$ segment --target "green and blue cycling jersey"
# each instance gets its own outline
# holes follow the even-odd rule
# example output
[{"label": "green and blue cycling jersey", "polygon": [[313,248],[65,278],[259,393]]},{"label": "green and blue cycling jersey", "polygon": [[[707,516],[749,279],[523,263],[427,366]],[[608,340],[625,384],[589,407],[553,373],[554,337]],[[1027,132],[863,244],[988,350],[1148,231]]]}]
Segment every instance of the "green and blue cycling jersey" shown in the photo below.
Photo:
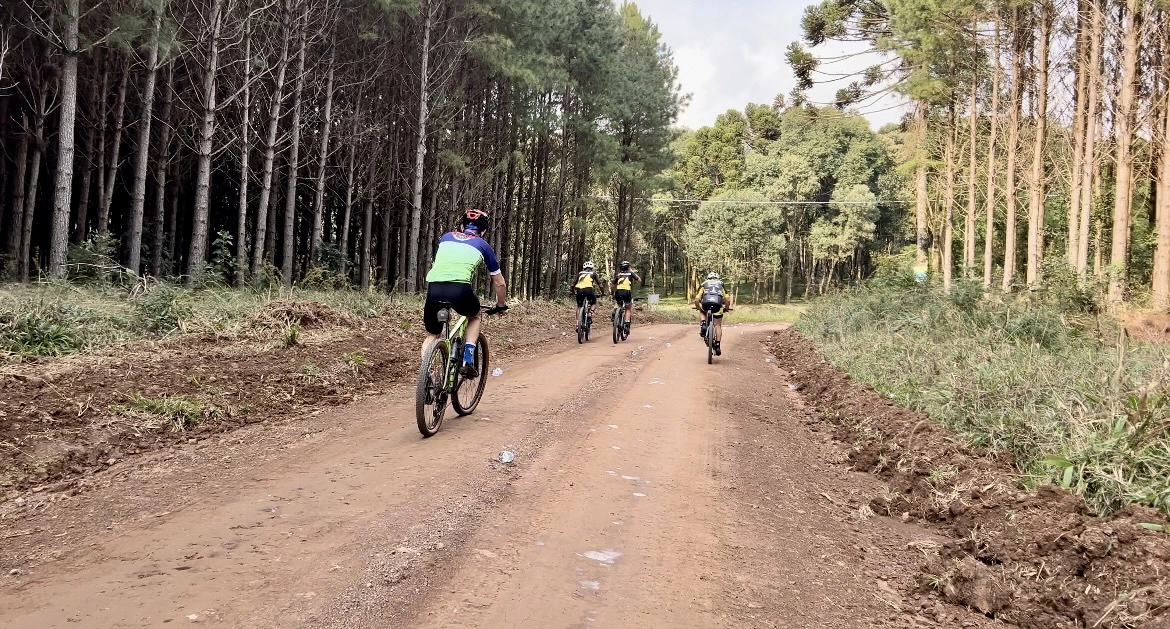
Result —
[{"label": "green and blue cycling jersey", "polygon": [[484,264],[490,275],[499,275],[501,271],[495,252],[487,242],[476,235],[460,232],[449,232],[441,236],[432,267],[425,278],[428,283],[449,282],[470,284],[480,264]]}]

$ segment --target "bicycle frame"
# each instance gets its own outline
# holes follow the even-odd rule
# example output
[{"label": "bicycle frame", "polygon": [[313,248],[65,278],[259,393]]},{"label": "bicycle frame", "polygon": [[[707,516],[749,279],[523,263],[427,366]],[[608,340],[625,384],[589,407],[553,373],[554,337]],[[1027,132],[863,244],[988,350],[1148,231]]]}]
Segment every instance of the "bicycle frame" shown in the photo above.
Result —
[{"label": "bicycle frame", "polygon": [[448,361],[446,372],[444,390],[452,391],[457,383],[458,369],[461,361],[466,331],[469,320],[466,316],[457,313],[453,326],[450,320],[450,316],[454,311],[448,308],[443,310],[447,313],[442,317],[444,328],[444,333],[440,340],[444,343],[448,351]]}]

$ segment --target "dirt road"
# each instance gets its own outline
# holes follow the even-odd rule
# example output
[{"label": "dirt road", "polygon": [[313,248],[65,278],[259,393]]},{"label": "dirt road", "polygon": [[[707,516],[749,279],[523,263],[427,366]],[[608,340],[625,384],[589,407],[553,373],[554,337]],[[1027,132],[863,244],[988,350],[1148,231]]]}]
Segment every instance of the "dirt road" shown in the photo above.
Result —
[{"label": "dirt road", "polygon": [[[804,411],[760,343],[775,327],[743,325],[726,330],[724,356],[709,367],[693,326],[638,326],[628,342],[560,346],[541,356],[504,363],[475,416],[449,419],[439,436],[423,441],[415,429],[408,389],[301,420],[251,426],[113,466],[94,490],[44,501],[44,508],[15,522],[0,522],[0,628],[153,627],[192,623],[233,627],[933,627],[908,596],[923,549],[938,543],[929,530],[869,514],[864,506],[880,485],[872,476],[848,471],[838,447],[800,422]],[[988,620],[954,607],[945,626],[983,626]],[[495,459],[503,448],[516,452],[516,462],[506,466]]]}]

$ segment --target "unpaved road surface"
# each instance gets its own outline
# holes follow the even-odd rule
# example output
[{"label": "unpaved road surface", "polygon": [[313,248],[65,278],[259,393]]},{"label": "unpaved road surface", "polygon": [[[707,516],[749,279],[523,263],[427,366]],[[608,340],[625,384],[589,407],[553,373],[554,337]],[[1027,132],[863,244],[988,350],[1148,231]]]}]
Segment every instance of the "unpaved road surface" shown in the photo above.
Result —
[{"label": "unpaved road surface", "polygon": [[[16,629],[62,627],[158,627],[195,624],[231,627],[981,627],[993,622],[957,607],[925,615],[911,591],[924,550],[939,545],[934,532],[891,518],[874,517],[865,505],[881,485],[874,477],[848,470],[838,446],[800,422],[805,412],[762,343],[777,326],[743,325],[726,329],[724,356],[709,366],[694,326],[637,326],[628,342],[615,346],[606,339],[501,364],[474,416],[448,419],[438,436],[423,441],[414,426],[412,389],[402,389],[304,419],[255,425],[116,464],[88,491],[41,500],[44,507],[0,525],[0,627]],[[504,448],[517,454],[512,465],[496,461]]]}]

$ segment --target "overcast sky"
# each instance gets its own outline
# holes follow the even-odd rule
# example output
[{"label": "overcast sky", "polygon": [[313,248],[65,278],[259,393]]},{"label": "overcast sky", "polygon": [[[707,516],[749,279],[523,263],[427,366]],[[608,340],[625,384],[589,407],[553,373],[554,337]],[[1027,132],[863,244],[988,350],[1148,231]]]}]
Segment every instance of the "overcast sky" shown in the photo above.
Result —
[{"label": "overcast sky", "polygon": [[[800,21],[805,6],[812,3],[805,0],[634,0],[643,13],[658,25],[664,40],[673,50],[683,91],[692,95],[690,104],[680,117],[679,125],[694,128],[712,124],[718,115],[730,109],[741,109],[749,102],[769,104],[777,93],[788,95],[794,86],[794,79],[784,57],[787,44],[800,38]],[[891,95],[864,108],[874,112],[866,114],[874,128],[899,119],[903,111]],[[810,92],[810,100],[827,103],[847,81],[829,86],[818,86]],[[841,73],[863,69],[868,62],[853,59],[823,69]],[[825,48],[830,53],[844,50]]]}]

